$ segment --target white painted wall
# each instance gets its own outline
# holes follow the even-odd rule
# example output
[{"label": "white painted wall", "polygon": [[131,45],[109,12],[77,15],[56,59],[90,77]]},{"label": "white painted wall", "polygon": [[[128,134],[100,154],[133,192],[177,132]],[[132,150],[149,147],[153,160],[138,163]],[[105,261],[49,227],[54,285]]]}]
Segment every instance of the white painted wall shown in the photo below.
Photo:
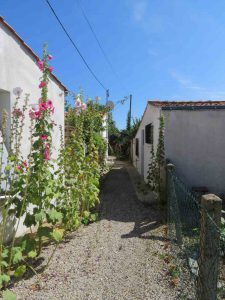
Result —
[{"label": "white painted wall", "polygon": [[105,157],[106,161],[108,157],[108,114],[104,114],[103,117],[102,125],[104,129],[101,134],[102,134],[102,136],[105,140],[107,145],[106,150]]},{"label": "white painted wall", "polygon": [[207,186],[211,192],[218,194],[225,194],[225,140],[224,136],[225,130],[225,109],[217,110],[194,110],[190,111],[184,110],[179,110],[163,111],[165,118],[165,143],[166,157],[170,159],[175,164],[177,172],[190,187],[195,186]]},{"label": "white painted wall", "polygon": [[[25,93],[30,94],[30,104],[38,103],[41,93],[40,89],[38,87],[41,73],[35,59],[27,50],[1,22],[0,25],[0,90],[4,90],[10,94],[9,101],[10,99],[10,108],[12,108],[16,97],[13,93],[13,89],[16,87],[22,87],[23,93],[20,101],[21,108],[23,104],[23,97]],[[64,92],[63,87],[58,84],[51,76],[49,84],[49,98],[53,101],[55,108],[55,112],[53,118],[57,125],[61,125],[64,133]],[[29,117],[26,120],[26,127],[23,135],[23,139],[22,151],[25,157],[29,151],[28,147],[29,129]],[[53,143],[54,147],[53,156],[56,157],[60,144],[60,138],[59,140],[60,133],[58,128],[55,128],[53,136]]]},{"label": "white painted wall", "polygon": [[[224,136],[225,126],[225,109],[209,110],[170,110],[166,111],[148,104],[136,136],[139,140],[139,158],[135,154],[135,138],[133,141],[133,164],[141,175],[141,132],[148,123],[153,123],[154,129],[154,148],[156,153],[159,131],[159,120],[160,112],[164,114],[165,118],[165,150],[166,158],[169,158],[174,164],[177,172],[180,177],[190,188],[194,186],[206,186],[210,192],[225,196],[225,140]],[[149,144],[144,144],[144,153],[145,159],[144,168],[144,179],[146,180],[148,169],[148,165],[151,157],[150,152],[151,149]]]},{"label": "white painted wall", "polygon": [[[40,78],[42,74],[37,65],[36,59],[31,54],[17,38],[12,33],[9,29],[4,26],[4,24],[0,23],[0,90],[4,90],[8,98],[8,102],[7,106],[9,115],[15,101],[16,97],[13,93],[13,89],[16,87],[21,87],[24,93],[19,101],[20,108],[21,106],[22,108],[24,96],[26,93],[30,94],[30,104],[37,104],[42,92],[38,87]],[[53,137],[53,158],[56,158],[60,147],[60,134],[59,125],[61,125],[64,134],[64,88],[51,76],[48,88],[48,97],[54,102],[55,111],[53,119],[57,125],[54,130]],[[25,121],[25,126],[23,134],[22,149],[22,154],[25,159],[29,151],[29,130],[30,120],[28,116]],[[4,95],[0,92],[0,115],[4,105]],[[25,232],[26,228],[21,225],[17,234],[18,236]]]},{"label": "white painted wall", "polygon": [[[140,126],[134,139],[133,140],[133,164],[137,169],[140,174],[141,174],[141,136],[143,128],[145,131],[145,126],[152,122],[153,126],[153,133],[154,149],[156,152],[158,140],[159,119],[160,115],[160,108],[147,104],[147,106],[141,122]],[[144,143],[144,180],[147,181],[148,165],[150,161],[151,155],[151,144],[148,144]],[[139,156],[138,158],[135,154],[135,139],[139,137]]]}]

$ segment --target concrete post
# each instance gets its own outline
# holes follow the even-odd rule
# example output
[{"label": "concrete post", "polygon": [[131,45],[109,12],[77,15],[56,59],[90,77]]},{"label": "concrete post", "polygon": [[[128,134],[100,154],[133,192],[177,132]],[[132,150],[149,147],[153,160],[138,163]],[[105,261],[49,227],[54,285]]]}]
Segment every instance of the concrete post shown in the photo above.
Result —
[{"label": "concrete post", "polygon": [[159,189],[160,193],[159,198],[160,196],[160,202],[163,206],[164,205],[166,204],[166,200],[167,196],[166,195],[167,186],[165,185],[167,185],[167,181],[166,176],[167,176],[166,171],[166,165],[160,165],[160,184]]},{"label": "concrete post", "polygon": [[200,242],[200,256],[198,264],[199,266],[199,270],[197,284],[197,300],[217,300],[217,286],[219,265],[220,247],[220,234],[219,230],[221,221],[222,200],[218,196],[211,194],[207,195],[203,195],[201,199],[201,219]]}]

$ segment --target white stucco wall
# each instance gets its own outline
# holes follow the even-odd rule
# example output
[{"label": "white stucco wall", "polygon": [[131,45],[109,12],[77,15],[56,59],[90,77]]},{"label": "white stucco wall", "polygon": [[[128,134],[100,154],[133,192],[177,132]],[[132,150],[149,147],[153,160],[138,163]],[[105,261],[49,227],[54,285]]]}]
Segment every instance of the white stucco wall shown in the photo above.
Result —
[{"label": "white stucco wall", "polygon": [[[145,126],[149,124],[150,123],[152,123],[153,127],[153,133],[154,149],[156,152],[158,140],[159,119],[160,115],[160,108],[148,104],[145,111],[142,121],[135,137],[133,140],[133,164],[137,169],[140,174],[141,174],[141,142],[142,140],[141,136],[142,134],[142,130],[145,130]],[[144,180],[147,181],[148,165],[150,161],[151,155],[151,149],[152,145],[144,143]],[[135,154],[135,139],[139,137],[139,156],[138,158]]]},{"label": "white stucco wall", "polygon": [[[29,100],[30,98],[29,104],[38,104],[38,100],[41,95],[41,91],[38,86],[42,74],[38,66],[35,58],[4,24],[0,23],[0,90],[5,92],[0,94],[0,115],[2,112],[2,108],[5,108],[5,102],[4,93],[7,95],[7,107],[9,115],[15,101],[16,97],[13,93],[13,89],[16,87],[22,88],[23,93],[19,102],[19,106],[22,107],[25,94],[30,94]],[[60,145],[60,134],[59,125],[61,125],[64,134],[64,88],[51,76],[48,87],[48,98],[52,100],[55,108],[53,119],[57,125],[54,129],[53,136],[53,151],[52,156],[56,159]],[[30,119],[27,111],[27,116],[25,120],[25,124],[22,143],[22,153],[24,160],[29,152],[29,131]],[[26,231],[25,226],[20,226],[17,235],[20,235]]]},{"label": "white stucco wall", "polygon": [[181,177],[190,187],[195,186],[206,186],[212,192],[218,194],[225,194],[225,140],[224,136],[225,130],[225,109],[219,109],[217,110],[194,110],[190,111],[184,110],[179,110],[163,111],[165,118],[165,143],[166,157],[170,159],[175,164],[176,170]]},{"label": "white stucco wall", "polygon": [[[156,153],[159,131],[159,121],[160,113],[163,113],[165,117],[165,150],[166,158],[169,158],[174,164],[177,172],[180,177],[190,188],[194,186],[206,186],[209,191],[218,195],[225,196],[225,140],[224,136],[225,126],[225,109],[209,110],[170,110],[166,111],[148,104],[141,123],[135,138],[139,139],[139,158],[135,154],[135,139],[133,141],[133,164],[141,175],[141,133],[147,124],[153,123],[154,129],[154,148]],[[150,158],[151,145],[144,143],[144,179],[146,180]]]},{"label": "white stucco wall", "polygon": [[[0,90],[4,90],[10,94],[9,100],[10,102],[10,107],[12,108],[16,97],[13,93],[13,89],[16,87],[22,87],[23,93],[20,102],[22,108],[25,93],[31,94],[29,104],[37,104],[41,94],[41,90],[38,88],[41,72],[37,65],[36,60],[13,34],[1,23],[0,24]],[[64,132],[64,92],[63,87],[56,82],[51,76],[48,88],[49,91],[48,96],[53,102],[55,107],[55,111],[53,118],[57,125],[61,125]],[[25,157],[29,151],[28,147],[29,129],[29,118],[27,118],[25,129],[23,135],[22,152]],[[53,156],[56,157],[60,144],[60,138],[59,140],[60,133],[58,128],[55,128],[53,136],[53,146],[54,144]]]}]

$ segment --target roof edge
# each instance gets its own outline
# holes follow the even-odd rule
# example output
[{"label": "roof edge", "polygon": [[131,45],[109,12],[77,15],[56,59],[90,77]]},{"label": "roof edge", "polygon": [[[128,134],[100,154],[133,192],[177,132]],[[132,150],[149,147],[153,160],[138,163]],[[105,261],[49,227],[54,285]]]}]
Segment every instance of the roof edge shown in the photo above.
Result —
[{"label": "roof edge", "polygon": [[189,110],[198,109],[224,109],[225,107],[225,100],[208,100],[188,101],[168,101],[152,100],[148,100],[148,104],[157,107],[162,108],[162,110],[178,110],[187,109],[185,110],[191,109]]}]

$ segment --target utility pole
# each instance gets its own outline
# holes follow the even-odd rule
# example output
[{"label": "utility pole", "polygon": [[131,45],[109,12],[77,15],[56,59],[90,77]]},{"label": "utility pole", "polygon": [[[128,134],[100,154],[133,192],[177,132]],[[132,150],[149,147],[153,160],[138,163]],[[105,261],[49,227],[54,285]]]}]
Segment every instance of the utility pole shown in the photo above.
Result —
[{"label": "utility pole", "polygon": [[132,104],[132,95],[130,95],[130,118],[131,118]]},{"label": "utility pole", "polygon": [[[107,127],[105,128],[106,132],[106,140],[107,144],[106,151],[106,161],[108,157],[108,145],[109,141],[108,128],[109,130],[108,126],[109,128],[108,123],[108,112],[106,115],[105,126]],[[109,89],[107,89],[106,92],[106,106],[109,99]]]},{"label": "utility pole", "polygon": [[130,93],[130,102],[129,115],[129,128],[131,128],[131,119],[132,105],[132,96]]},{"label": "utility pole", "polygon": [[109,99],[109,89],[107,89],[106,92],[106,105]]}]

